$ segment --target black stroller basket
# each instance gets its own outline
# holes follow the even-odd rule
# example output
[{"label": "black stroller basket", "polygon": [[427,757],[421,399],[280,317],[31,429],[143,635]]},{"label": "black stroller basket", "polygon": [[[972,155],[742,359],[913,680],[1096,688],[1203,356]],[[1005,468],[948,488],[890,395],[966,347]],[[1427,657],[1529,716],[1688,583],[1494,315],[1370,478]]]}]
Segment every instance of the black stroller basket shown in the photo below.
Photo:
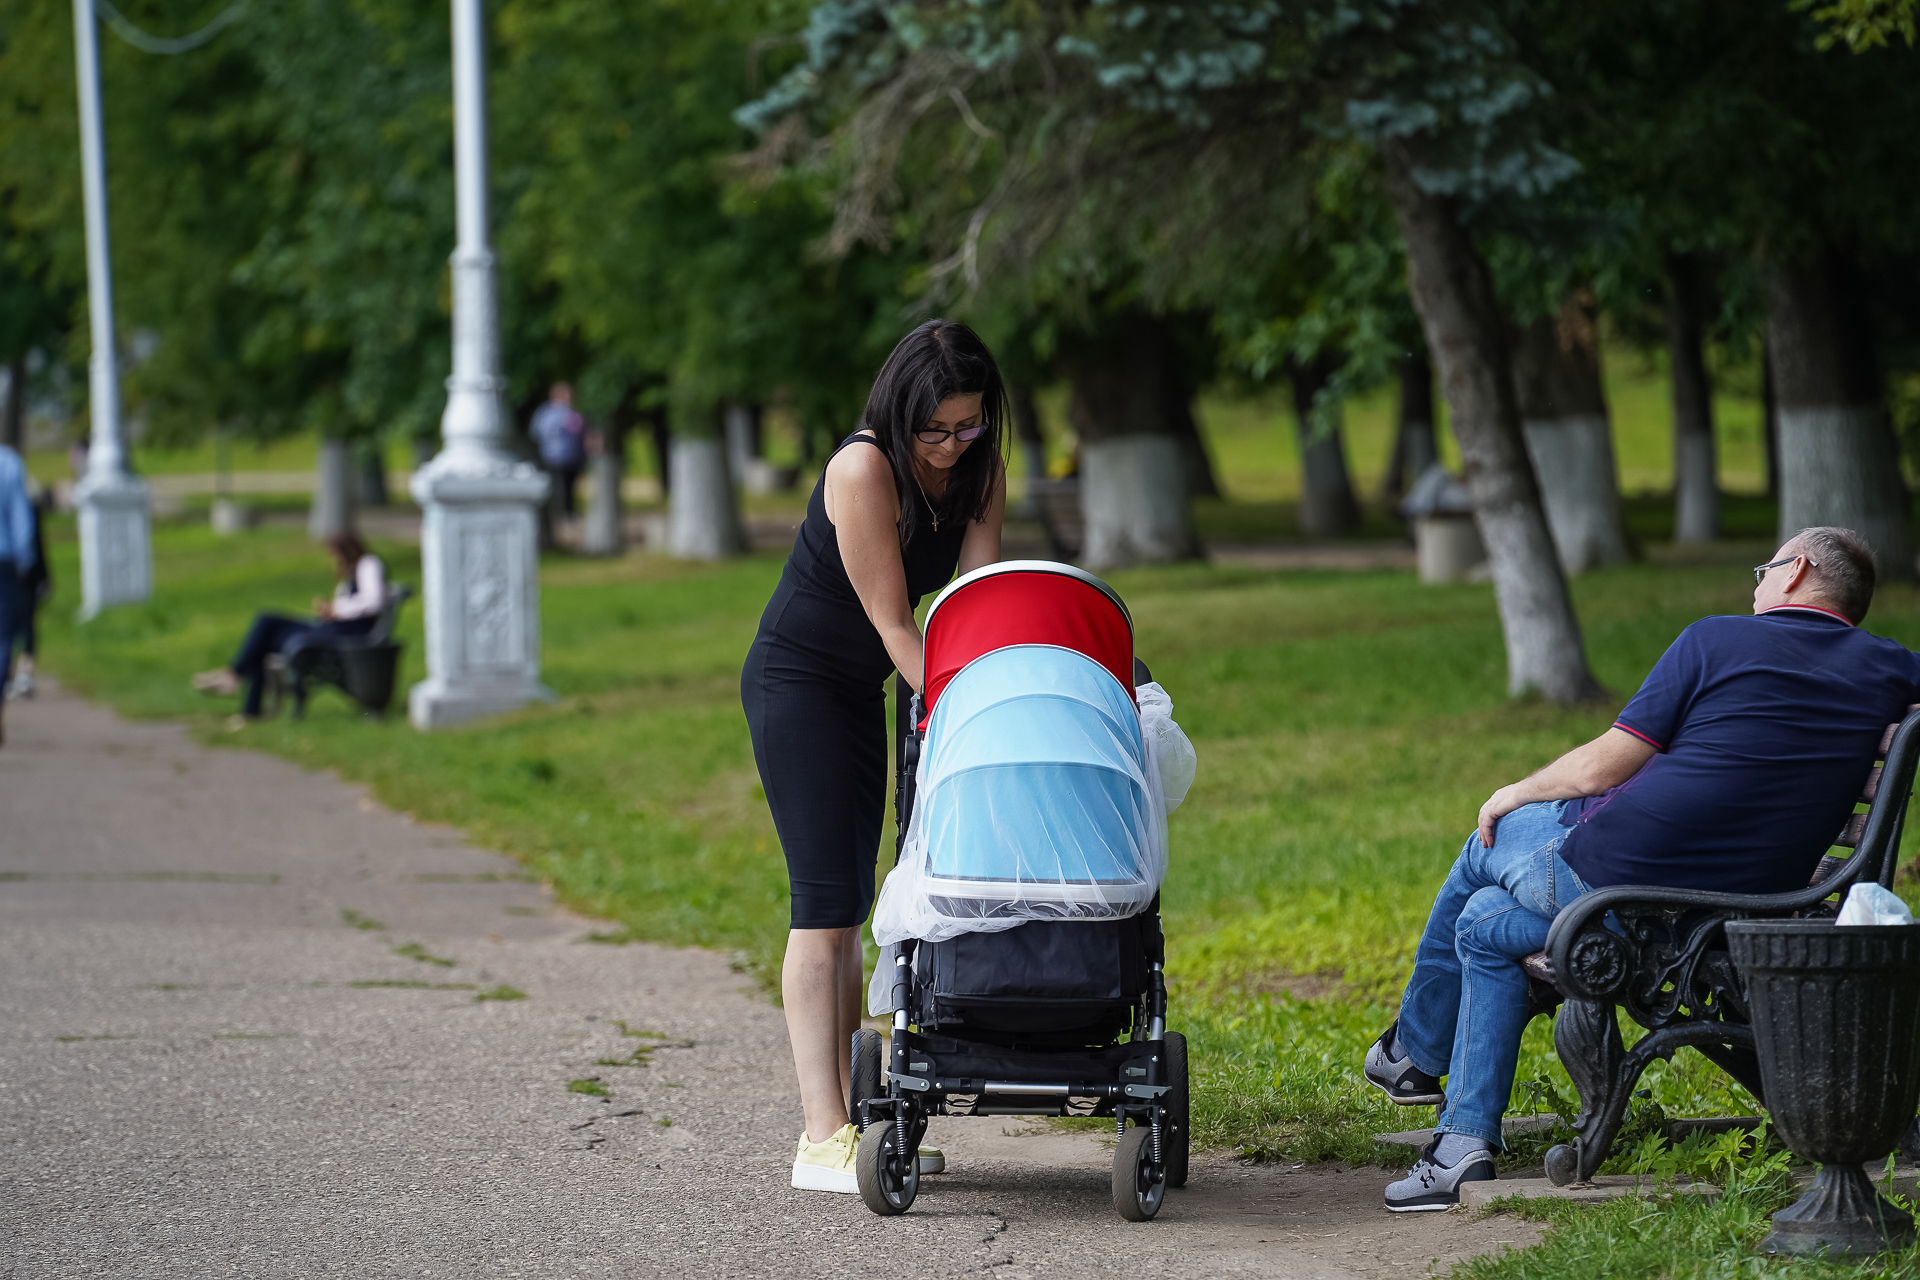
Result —
[{"label": "black stroller basket", "polygon": [[[868,1029],[853,1036],[850,1114],[862,1133],[855,1165],[863,1198],[875,1213],[899,1214],[912,1205],[919,1187],[917,1151],[931,1115],[1112,1117],[1118,1136],[1111,1191],[1117,1212],[1134,1222],[1156,1215],[1167,1187],[1184,1186],[1188,1172],[1190,1111],[1185,1037],[1167,1031],[1163,940],[1156,897],[1147,912],[1118,920],[1029,921],[999,932],[970,933],[935,942],[911,940],[886,948],[880,962],[892,972],[893,1022],[890,1039]],[[915,802],[914,781],[922,738],[920,700],[902,681],[897,685],[899,745],[895,814],[903,842]],[[1151,678],[1144,664],[1135,661],[1136,685]]]}]

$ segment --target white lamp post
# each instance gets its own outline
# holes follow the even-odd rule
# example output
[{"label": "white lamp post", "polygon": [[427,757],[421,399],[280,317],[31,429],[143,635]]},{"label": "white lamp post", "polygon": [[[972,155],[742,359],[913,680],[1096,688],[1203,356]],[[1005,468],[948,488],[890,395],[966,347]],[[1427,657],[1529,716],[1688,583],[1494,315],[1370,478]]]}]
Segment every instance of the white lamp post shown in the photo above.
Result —
[{"label": "white lamp post", "polygon": [[453,352],[441,452],[414,475],[410,490],[425,512],[422,546],[428,677],[409,692],[410,718],[418,729],[442,727],[554,696],[539,681],[539,641],[537,512],[550,483],[543,472],[507,451],[493,256],[488,245],[487,134],[483,20],[480,0],[452,0],[457,244],[452,256]]},{"label": "white lamp post", "polygon": [[121,421],[104,165],[104,148],[96,18],[92,0],[73,0],[91,339],[89,378],[91,433],[86,472],[75,489],[82,557],[82,619],[91,618],[108,606],[145,600],[151,595],[152,577],[148,487],[128,470]]}]

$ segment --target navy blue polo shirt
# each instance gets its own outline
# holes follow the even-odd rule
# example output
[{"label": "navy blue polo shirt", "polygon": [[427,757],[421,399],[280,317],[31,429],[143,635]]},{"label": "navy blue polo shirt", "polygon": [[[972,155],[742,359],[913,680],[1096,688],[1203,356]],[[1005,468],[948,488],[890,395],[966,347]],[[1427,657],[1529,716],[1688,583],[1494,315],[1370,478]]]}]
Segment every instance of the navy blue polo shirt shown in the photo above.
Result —
[{"label": "navy blue polo shirt", "polygon": [[1688,627],[1668,649],[1614,725],[1654,746],[1658,752],[1633,778],[1600,796],[1576,800],[1563,811],[1561,822],[1573,828],[1561,849],[1562,858],[1590,887],[1641,884],[1743,893],[1774,893],[1803,888],[1853,810],[1888,724],[1899,720],[1920,691],[1920,657],[1901,645],[1858,629],[1837,613],[1809,606],[1783,606],[1758,615],[1708,617]]}]

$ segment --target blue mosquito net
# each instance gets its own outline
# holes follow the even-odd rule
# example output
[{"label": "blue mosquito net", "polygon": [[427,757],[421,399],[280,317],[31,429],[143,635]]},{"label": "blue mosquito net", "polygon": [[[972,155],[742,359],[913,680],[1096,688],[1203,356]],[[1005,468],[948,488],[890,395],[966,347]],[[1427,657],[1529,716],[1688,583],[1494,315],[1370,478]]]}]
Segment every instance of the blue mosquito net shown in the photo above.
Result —
[{"label": "blue mosquito net", "polygon": [[967,665],[945,688],[928,725],[918,776],[917,798],[899,864],[888,877],[874,921],[874,938],[883,945],[907,937],[934,940],[967,932],[1012,927],[1029,919],[1122,918],[1145,910],[1163,881],[1167,864],[1166,806],[1134,701],[1109,671],[1076,650],[1025,644],[996,650]]}]

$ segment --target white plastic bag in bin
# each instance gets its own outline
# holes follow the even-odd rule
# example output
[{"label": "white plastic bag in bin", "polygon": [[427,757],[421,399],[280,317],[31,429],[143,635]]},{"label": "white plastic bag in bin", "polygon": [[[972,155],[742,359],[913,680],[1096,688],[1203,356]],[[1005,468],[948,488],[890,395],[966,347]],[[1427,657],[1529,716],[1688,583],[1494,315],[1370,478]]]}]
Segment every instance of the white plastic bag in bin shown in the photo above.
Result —
[{"label": "white plastic bag in bin", "polygon": [[1836,925],[1849,926],[1888,925],[1910,925],[1915,923],[1913,915],[1903,900],[1876,882],[1854,884],[1845,899],[1836,921]]}]

